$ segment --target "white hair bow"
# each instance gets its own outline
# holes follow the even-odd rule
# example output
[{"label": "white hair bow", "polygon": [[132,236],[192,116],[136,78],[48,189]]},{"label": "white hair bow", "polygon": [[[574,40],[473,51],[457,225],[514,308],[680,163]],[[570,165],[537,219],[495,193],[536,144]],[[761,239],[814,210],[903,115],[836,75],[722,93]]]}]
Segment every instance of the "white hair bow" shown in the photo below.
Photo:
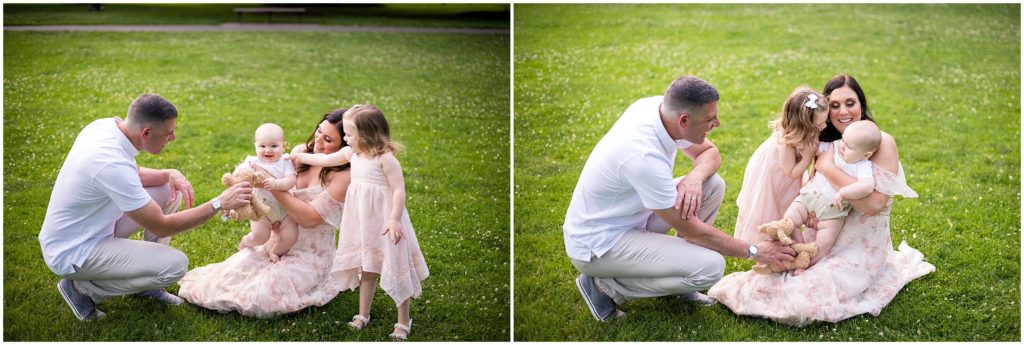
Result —
[{"label": "white hair bow", "polygon": [[818,98],[818,96],[814,94],[811,94],[807,97],[809,97],[808,101],[804,104],[807,107],[811,109],[817,109],[817,104],[816,102]]}]

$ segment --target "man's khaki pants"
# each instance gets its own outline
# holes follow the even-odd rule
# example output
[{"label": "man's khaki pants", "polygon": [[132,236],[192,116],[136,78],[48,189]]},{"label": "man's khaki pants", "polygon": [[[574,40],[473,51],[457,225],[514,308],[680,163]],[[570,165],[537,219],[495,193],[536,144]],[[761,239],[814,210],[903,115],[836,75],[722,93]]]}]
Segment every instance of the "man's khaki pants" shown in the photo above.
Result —
[{"label": "man's khaki pants", "polygon": [[[656,297],[706,290],[722,278],[725,268],[724,257],[717,252],[689,242],[683,238],[664,234],[671,228],[667,222],[652,214],[645,229],[638,229],[625,233],[609,251],[599,258],[593,256],[590,262],[571,259],[574,266],[582,273],[595,278],[595,283],[617,303],[621,304],[630,299]],[[724,197],[725,183],[719,175],[715,174],[703,182],[702,201],[698,214],[699,220],[712,226]]]},{"label": "man's khaki pants", "polygon": [[[65,276],[66,279],[73,280],[77,289],[98,303],[105,299],[169,286],[182,278],[188,269],[188,260],[184,253],[169,246],[170,237],[160,238],[145,229],[143,236],[144,241],[130,240],[129,236],[139,230],[140,226],[126,215],[116,221],[114,237],[101,240],[94,248],[80,267],[75,266],[76,272]],[[162,207],[164,214],[170,214],[178,211],[181,203],[181,192],[172,197],[170,184],[145,188],[153,200]]]}]

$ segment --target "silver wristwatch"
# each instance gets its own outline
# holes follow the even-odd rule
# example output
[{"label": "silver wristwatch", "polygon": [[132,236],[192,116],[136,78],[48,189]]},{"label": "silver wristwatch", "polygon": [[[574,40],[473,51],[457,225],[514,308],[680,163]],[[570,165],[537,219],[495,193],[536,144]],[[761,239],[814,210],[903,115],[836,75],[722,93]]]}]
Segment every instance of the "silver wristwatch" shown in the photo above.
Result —
[{"label": "silver wristwatch", "polygon": [[211,200],[211,205],[215,211],[215,212],[219,212],[218,213],[222,211],[222,204],[219,198],[215,198]]},{"label": "silver wristwatch", "polygon": [[221,213],[220,218],[222,222],[227,222],[228,218],[228,216],[226,213],[222,213],[223,207],[221,202],[219,198],[215,198],[211,200],[211,206],[214,208],[215,212],[215,216],[217,212],[218,213]]},{"label": "silver wristwatch", "polygon": [[758,249],[755,244],[750,244],[747,249],[748,255],[747,259],[749,260],[754,258],[758,253]]}]

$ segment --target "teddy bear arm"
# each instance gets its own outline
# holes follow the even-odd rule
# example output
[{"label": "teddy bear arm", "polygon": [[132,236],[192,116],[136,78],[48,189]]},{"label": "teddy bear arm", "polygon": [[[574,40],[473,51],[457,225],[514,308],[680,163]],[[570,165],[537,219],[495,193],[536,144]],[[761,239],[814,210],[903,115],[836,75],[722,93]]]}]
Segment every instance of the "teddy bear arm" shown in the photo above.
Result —
[{"label": "teddy bear arm", "polygon": [[796,252],[800,253],[804,253],[804,252],[808,253],[810,257],[814,257],[818,255],[819,252],[817,244],[818,243],[813,242],[809,243],[798,243],[791,246]]},{"label": "teddy bear arm", "polygon": [[[784,229],[779,229],[777,233],[778,240],[779,240],[781,244],[786,245],[790,245],[795,243],[795,241],[790,238]],[[790,229],[791,233],[792,229]]]},{"label": "teddy bear arm", "polygon": [[811,259],[811,255],[807,252],[800,252],[797,256],[793,263],[794,268],[799,268],[803,269],[809,267]]},{"label": "teddy bear arm", "polygon": [[238,181],[229,173],[224,173],[226,174],[222,175],[221,181],[224,186],[229,187],[237,183]]}]

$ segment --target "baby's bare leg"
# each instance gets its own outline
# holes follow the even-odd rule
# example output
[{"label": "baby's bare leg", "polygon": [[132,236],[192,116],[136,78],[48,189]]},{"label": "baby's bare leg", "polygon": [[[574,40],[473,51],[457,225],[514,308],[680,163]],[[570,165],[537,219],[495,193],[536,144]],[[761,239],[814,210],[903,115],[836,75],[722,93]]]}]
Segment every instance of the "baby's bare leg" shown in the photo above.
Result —
[{"label": "baby's bare leg", "polygon": [[272,252],[278,257],[286,254],[295,243],[297,239],[297,224],[289,217],[285,217],[281,222],[280,228],[278,232],[278,236],[277,241],[274,245]]},{"label": "baby's bare leg", "polygon": [[805,240],[804,244],[805,243],[809,243],[814,242],[816,241],[817,233],[817,229],[808,227],[802,234],[802,235]]},{"label": "baby's bare leg", "polygon": [[271,229],[270,223],[265,218],[258,221],[251,221],[251,232],[245,236],[243,238],[238,245],[238,250],[241,250],[245,248],[261,245],[267,242],[270,237]]},{"label": "baby's bare leg", "polygon": [[815,241],[818,247],[818,255],[813,258],[810,265],[813,265],[825,257],[829,255],[832,248],[844,224],[845,220],[842,218],[818,221],[818,232]]},{"label": "baby's bare leg", "polygon": [[792,221],[795,228],[791,238],[798,243],[806,243],[801,230],[800,230],[807,218],[807,211],[803,204],[794,201],[786,211],[784,217]]}]

